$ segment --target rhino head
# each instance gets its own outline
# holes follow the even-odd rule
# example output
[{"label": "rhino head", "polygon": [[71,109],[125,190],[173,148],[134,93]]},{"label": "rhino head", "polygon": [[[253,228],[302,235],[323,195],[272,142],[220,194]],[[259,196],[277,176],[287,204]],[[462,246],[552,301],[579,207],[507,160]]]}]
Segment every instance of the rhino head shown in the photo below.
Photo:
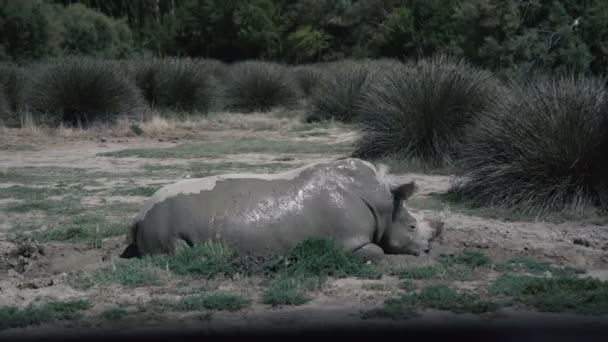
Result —
[{"label": "rhino head", "polygon": [[441,234],[442,229],[442,225],[432,225],[425,221],[420,217],[417,218],[410,213],[406,205],[406,200],[410,198],[416,190],[415,182],[411,182],[391,188],[393,199],[392,216],[387,218],[387,225],[379,244],[386,254],[404,254],[419,255],[430,252],[430,242]]}]

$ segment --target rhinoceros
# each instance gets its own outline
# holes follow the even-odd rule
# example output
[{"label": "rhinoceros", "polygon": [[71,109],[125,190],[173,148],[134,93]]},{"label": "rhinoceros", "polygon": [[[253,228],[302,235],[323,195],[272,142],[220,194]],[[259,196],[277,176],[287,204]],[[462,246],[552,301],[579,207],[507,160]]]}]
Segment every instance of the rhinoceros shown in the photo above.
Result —
[{"label": "rhinoceros", "polygon": [[133,225],[130,243],[122,257],[128,257],[171,253],[206,242],[221,241],[237,252],[258,255],[283,255],[307,238],[332,239],[337,245],[366,259],[377,261],[385,254],[405,254],[418,255],[429,251],[430,241],[438,235],[437,229],[411,215],[405,202],[417,189],[414,182],[391,184],[373,164],[356,158],[344,158],[337,160],[314,163],[290,171],[273,174],[227,174],[179,181],[161,188],[145,202]]}]

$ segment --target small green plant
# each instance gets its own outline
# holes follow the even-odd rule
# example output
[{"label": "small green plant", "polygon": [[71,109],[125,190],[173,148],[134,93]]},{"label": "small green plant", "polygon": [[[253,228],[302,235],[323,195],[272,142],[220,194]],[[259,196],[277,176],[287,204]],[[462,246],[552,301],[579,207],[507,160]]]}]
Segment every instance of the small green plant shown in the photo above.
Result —
[{"label": "small green plant", "polygon": [[69,126],[87,127],[99,123],[114,123],[119,117],[139,119],[142,114],[143,104],[139,91],[113,64],[100,60],[85,58],[70,58],[43,66],[24,92],[24,100],[29,110],[38,122],[55,126],[62,124]]},{"label": "small green plant", "polygon": [[120,320],[128,316],[128,311],[122,308],[116,307],[114,308],[110,308],[105,310],[101,313],[101,317],[105,319],[106,320],[113,321]]},{"label": "small green plant", "polygon": [[246,113],[258,111],[265,112],[277,107],[283,107],[290,108],[296,105],[300,96],[297,85],[289,71],[285,66],[276,63],[256,61],[246,61],[234,64],[230,67],[224,78],[225,90],[225,98],[226,108],[231,111],[241,112]]}]

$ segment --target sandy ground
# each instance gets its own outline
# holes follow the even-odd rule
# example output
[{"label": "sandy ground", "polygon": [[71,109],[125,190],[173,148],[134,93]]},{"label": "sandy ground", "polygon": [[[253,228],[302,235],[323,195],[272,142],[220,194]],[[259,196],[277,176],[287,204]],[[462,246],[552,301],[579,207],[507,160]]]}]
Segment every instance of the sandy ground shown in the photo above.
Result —
[{"label": "sandy ground", "polygon": [[[487,317],[428,311],[420,318],[407,321],[371,320],[362,321],[357,315],[360,311],[379,305],[397,290],[399,281],[395,277],[385,276],[380,280],[340,279],[330,280],[323,289],[314,294],[314,300],[302,306],[273,308],[259,303],[236,313],[214,312],[212,321],[205,321],[188,314],[164,314],[142,310],[118,322],[105,322],[94,317],[78,322],[64,322],[4,331],[0,335],[22,334],[41,335],[58,328],[91,328],[136,331],[171,326],[180,330],[231,331],[259,329],[289,329],[337,325],[358,326],[365,324],[375,327],[410,324],[418,325],[440,321],[459,321],[482,320],[489,322],[512,322],[531,319],[570,322],[580,320],[586,324],[607,323],[607,317],[598,317],[546,314],[522,311],[504,310]],[[49,298],[64,299],[86,297],[94,300],[96,306],[88,312],[98,313],[109,307],[124,304],[136,309],[159,292],[175,294],[225,288],[248,294],[255,298],[259,295],[259,283],[254,280],[239,282],[226,280],[173,283],[163,288],[141,288],[126,290],[116,286],[105,288],[95,287],[86,291],[77,290],[67,285],[67,274],[76,270],[94,269],[112,263],[124,249],[125,236],[105,239],[101,248],[82,243],[68,243],[50,242],[27,248],[9,241],[8,232],[11,227],[0,218],[0,306],[23,306]],[[440,211],[422,210],[425,217],[440,217],[445,223],[444,235],[433,245],[431,253],[425,256],[387,256],[383,263],[398,266],[427,263],[440,255],[468,247],[480,248],[488,255],[498,259],[516,256],[526,256],[549,261],[558,265],[585,269],[592,276],[608,280],[608,227],[574,222],[555,224],[544,222],[514,222],[476,217],[453,212],[447,207]],[[193,161],[182,159],[156,159],[99,157],[98,153],[134,148],[163,148],[194,141],[220,141],[237,137],[286,137],[291,133],[232,129],[224,131],[174,132],[172,136],[134,137],[45,137],[39,142],[28,141],[23,133],[6,131],[0,142],[0,171],[23,167],[72,167],[120,174],[139,170],[144,164],[175,165]],[[421,199],[431,193],[445,192],[449,185],[450,177],[418,174],[402,174],[404,180],[415,179],[421,190],[414,196]],[[325,135],[297,138],[330,143],[348,141],[357,137],[352,131],[328,130]],[[213,162],[238,161],[252,163],[265,163],[276,159],[276,154],[251,154],[247,155],[233,155]],[[334,159],[340,155],[309,154],[287,162],[300,163]],[[146,197],[126,196],[115,200],[142,204]],[[380,291],[367,289],[365,283],[383,283],[387,289]],[[146,179],[138,179],[138,184],[146,184]],[[0,184],[0,189],[12,184]],[[166,183],[176,180],[167,177]],[[88,198],[93,203],[100,199]]]}]

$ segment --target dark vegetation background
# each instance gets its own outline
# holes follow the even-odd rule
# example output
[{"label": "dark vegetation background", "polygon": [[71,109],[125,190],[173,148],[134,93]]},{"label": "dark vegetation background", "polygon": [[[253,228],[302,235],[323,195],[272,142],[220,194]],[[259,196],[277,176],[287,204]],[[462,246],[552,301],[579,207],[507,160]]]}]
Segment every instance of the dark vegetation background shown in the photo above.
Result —
[{"label": "dark vegetation background", "polygon": [[386,159],[460,176],[447,197],[470,205],[517,208],[537,214],[555,209],[583,213],[590,207],[608,211],[608,96],[605,74],[608,61],[608,1],[604,0],[252,0],[245,1],[229,0],[0,0],[0,126],[22,127],[31,122],[84,127],[99,122],[115,122],[120,116],[138,119],[150,117],[148,108],[159,109],[162,116],[181,111],[191,115],[205,115],[213,111],[266,112],[272,109],[302,108],[306,122],[333,120],[355,125],[363,132],[351,155],[366,159]]},{"label": "dark vegetation background", "polygon": [[250,59],[263,59],[286,63],[304,63],[339,60],[344,58],[419,57],[442,53],[463,57],[471,63],[495,71],[538,68],[578,70],[596,74],[606,71],[608,43],[608,2],[603,0],[282,0],[55,0],[0,0],[0,60],[23,62],[44,58],[75,54],[119,58],[138,56],[182,56],[211,58],[229,62]]}]

